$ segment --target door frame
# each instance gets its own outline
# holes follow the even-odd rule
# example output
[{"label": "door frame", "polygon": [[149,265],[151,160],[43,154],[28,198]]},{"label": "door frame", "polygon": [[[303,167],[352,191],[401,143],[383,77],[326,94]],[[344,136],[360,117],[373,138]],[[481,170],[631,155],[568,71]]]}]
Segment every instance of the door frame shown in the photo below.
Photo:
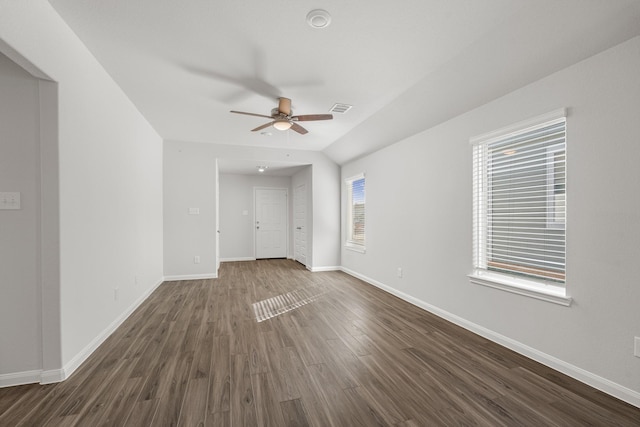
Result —
[{"label": "door frame", "polygon": [[216,264],[215,269],[217,278],[220,266],[220,187],[219,183],[220,179],[220,175],[218,163],[218,157],[215,160],[215,209],[216,221],[215,225],[216,231],[215,238]]},{"label": "door frame", "polygon": [[[292,259],[300,263],[306,267],[308,262],[307,258],[308,248],[308,225],[307,217],[308,211],[307,207],[308,207],[307,183],[303,182],[294,187],[293,187],[292,212],[292,220],[291,227],[293,234],[293,242]],[[305,214],[304,222],[305,240],[305,262],[303,263],[299,261],[296,257],[296,231],[294,227],[296,227],[296,190],[301,187],[305,187],[304,188],[305,195],[303,200],[302,200],[304,208]]]},{"label": "door frame", "polygon": [[252,223],[253,233],[253,258],[257,260],[257,246],[256,211],[257,206],[256,201],[256,195],[258,190],[284,190],[285,194],[285,242],[286,252],[285,256],[286,260],[290,258],[290,245],[289,238],[290,240],[289,231],[291,226],[290,222],[289,207],[289,187],[275,187],[253,186],[253,219]]}]

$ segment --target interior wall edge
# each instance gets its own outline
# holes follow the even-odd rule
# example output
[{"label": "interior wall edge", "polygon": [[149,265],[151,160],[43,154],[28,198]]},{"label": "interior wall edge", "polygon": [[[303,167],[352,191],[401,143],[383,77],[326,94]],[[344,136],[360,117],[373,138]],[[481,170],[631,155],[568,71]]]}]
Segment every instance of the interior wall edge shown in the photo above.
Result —
[{"label": "interior wall edge", "polygon": [[45,371],[41,371],[39,381],[31,381],[34,382],[40,382],[40,384],[49,384],[63,381],[70,377],[91,355],[142,303],[146,301],[151,294],[165,281],[163,277],[148,289],[118,317],[98,335],[84,348],[79,352],[67,363],[60,369],[56,369]]},{"label": "interior wall edge", "polygon": [[16,49],[8,43],[0,38],[0,52],[24,69],[34,77],[40,79],[44,80],[55,81],[50,76],[43,72],[40,68],[35,65],[25,57]]}]

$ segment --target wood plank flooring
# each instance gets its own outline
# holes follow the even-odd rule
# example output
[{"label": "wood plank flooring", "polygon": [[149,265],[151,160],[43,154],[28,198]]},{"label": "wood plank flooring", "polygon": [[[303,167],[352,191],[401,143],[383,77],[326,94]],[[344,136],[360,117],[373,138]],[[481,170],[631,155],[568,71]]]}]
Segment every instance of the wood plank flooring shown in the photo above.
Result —
[{"label": "wood plank flooring", "polygon": [[297,263],[287,260],[222,263],[219,279],[164,283],[128,318],[68,380],[55,385],[30,385],[0,389],[0,426],[369,426],[585,426],[640,426],[640,410],[460,328],[341,272],[311,273]]}]

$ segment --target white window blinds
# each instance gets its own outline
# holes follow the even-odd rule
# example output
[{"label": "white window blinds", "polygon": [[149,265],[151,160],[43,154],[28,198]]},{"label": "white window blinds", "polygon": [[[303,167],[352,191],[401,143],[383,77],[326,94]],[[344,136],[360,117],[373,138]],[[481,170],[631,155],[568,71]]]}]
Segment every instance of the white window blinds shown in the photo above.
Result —
[{"label": "white window blinds", "polygon": [[565,142],[566,122],[563,112],[561,116],[498,136],[473,141],[474,197],[474,258],[475,268],[513,275],[564,283],[565,279],[566,155]]},{"label": "white window blinds", "polygon": [[365,246],[365,179],[364,174],[360,174],[345,180],[347,191],[347,245]]}]

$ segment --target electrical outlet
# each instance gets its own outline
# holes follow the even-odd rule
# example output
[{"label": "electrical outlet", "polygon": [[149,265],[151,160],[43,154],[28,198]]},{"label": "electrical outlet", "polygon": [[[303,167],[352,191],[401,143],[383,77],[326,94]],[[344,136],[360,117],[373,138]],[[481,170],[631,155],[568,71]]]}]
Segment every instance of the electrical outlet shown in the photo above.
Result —
[{"label": "electrical outlet", "polygon": [[17,210],[21,208],[21,203],[20,192],[0,192],[0,209],[5,210]]},{"label": "electrical outlet", "polygon": [[640,337],[635,337],[634,340],[634,354],[636,357],[640,357]]},{"label": "electrical outlet", "polygon": [[201,262],[200,257],[201,256],[194,256],[194,264],[199,264]]},{"label": "electrical outlet", "polygon": [[397,270],[397,276],[398,278],[402,278],[403,276],[403,272],[402,268],[398,267]]}]

